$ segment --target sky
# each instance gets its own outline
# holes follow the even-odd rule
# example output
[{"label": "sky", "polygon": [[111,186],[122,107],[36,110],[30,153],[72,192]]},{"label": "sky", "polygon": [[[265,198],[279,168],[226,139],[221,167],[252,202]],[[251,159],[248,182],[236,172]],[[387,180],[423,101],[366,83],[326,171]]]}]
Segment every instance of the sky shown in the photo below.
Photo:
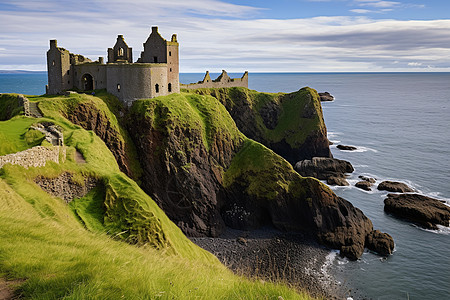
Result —
[{"label": "sky", "polygon": [[118,34],[122,34],[129,46],[133,48],[133,56],[136,61],[153,26],[158,26],[162,36],[170,41],[172,33],[177,34],[180,45],[180,72],[219,72],[224,69],[230,72],[351,72],[401,72],[450,71],[450,0],[444,0],[248,0],[80,0],[76,1],[60,0],[0,0],[0,70],[46,70],[46,55],[50,39],[58,39],[58,46],[95,60],[100,56],[107,57],[107,48],[114,46]]}]

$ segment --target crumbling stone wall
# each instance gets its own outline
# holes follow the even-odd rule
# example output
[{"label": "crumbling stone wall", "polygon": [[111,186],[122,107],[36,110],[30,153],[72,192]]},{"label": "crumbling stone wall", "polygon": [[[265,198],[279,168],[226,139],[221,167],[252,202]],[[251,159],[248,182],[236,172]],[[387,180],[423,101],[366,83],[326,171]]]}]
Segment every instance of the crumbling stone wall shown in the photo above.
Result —
[{"label": "crumbling stone wall", "polygon": [[33,167],[42,167],[46,165],[47,161],[52,161],[60,164],[60,155],[61,157],[61,163],[65,161],[66,154],[66,150],[65,146],[47,147],[41,146],[37,146],[20,152],[0,156],[0,169],[6,164],[20,165],[26,168]]},{"label": "crumbling stone wall", "polygon": [[75,198],[80,198],[85,196],[92,189],[97,186],[98,180],[94,178],[90,177],[84,179],[83,183],[78,182],[73,180],[73,174],[66,172],[55,178],[49,178],[41,176],[36,177],[34,181],[45,191],[50,194],[54,196],[58,197],[62,199],[67,203],[71,202]]},{"label": "crumbling stone wall", "polygon": [[203,80],[196,83],[186,84],[181,84],[181,88],[189,89],[208,88],[214,88],[237,87],[244,87],[248,88],[248,72],[246,71],[241,78],[230,78],[225,70],[222,70],[222,72],[216,80],[211,80],[208,70]]}]

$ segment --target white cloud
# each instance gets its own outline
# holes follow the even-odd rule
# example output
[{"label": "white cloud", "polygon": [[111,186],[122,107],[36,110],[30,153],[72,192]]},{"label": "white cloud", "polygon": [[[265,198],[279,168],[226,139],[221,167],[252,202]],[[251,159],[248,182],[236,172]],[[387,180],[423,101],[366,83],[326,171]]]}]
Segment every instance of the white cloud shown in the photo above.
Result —
[{"label": "white cloud", "polygon": [[[284,20],[276,19],[252,19],[244,16],[259,13],[258,8],[228,4],[217,0],[173,1],[165,6],[162,0],[155,1],[133,0],[127,2],[127,6],[140,8],[123,11],[123,1],[90,0],[91,6],[85,6],[86,0],[75,2],[61,1],[61,6],[68,5],[63,11],[32,11],[24,9],[35,1],[19,2],[24,8],[18,11],[0,12],[0,46],[5,49],[0,52],[0,69],[10,69],[15,66],[24,65],[33,70],[46,68],[45,55],[50,39],[57,39],[59,46],[95,59],[99,56],[106,56],[106,49],[113,46],[118,34],[123,34],[126,41],[134,50],[134,59],[138,58],[152,25],[158,25],[162,36],[169,40],[172,33],[177,33],[180,44],[180,67],[182,72],[218,71],[225,69],[232,71],[295,71],[299,72],[316,71],[372,71],[395,70],[412,62],[421,62],[441,70],[450,70],[448,55],[450,48],[450,20],[416,21],[372,20],[366,17],[322,17]],[[57,8],[48,6],[48,10]],[[364,1],[368,3],[380,1]]]},{"label": "white cloud", "polygon": [[373,12],[372,10],[362,9],[353,9],[349,11],[360,14],[365,14]]},{"label": "white cloud", "polygon": [[416,62],[409,62],[408,65],[409,66],[417,67],[418,66],[422,66],[422,63]]}]

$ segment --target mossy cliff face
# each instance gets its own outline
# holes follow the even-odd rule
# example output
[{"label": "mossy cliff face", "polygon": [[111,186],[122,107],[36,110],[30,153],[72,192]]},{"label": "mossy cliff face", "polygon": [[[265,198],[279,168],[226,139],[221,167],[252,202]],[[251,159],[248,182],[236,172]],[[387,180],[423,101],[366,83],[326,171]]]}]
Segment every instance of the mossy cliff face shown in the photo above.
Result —
[{"label": "mossy cliff face", "polygon": [[372,223],[361,211],[354,207],[347,201],[336,196],[327,186],[312,178],[304,178],[294,171],[289,163],[271,150],[241,134],[223,105],[214,97],[188,94],[178,94],[135,102],[129,116],[129,130],[136,145],[144,172],[142,180],[144,190],[152,196],[168,215],[186,234],[196,236],[201,235],[216,236],[220,234],[225,225],[240,229],[253,229],[265,224],[272,224],[281,230],[306,231],[314,235],[324,244],[341,250],[342,254],[356,260],[362,253],[366,237],[372,230]]},{"label": "mossy cliff face", "polygon": [[211,95],[217,98],[227,109],[240,131],[250,138],[262,143],[293,164],[300,160],[316,157],[332,157],[329,147],[326,128],[323,118],[319,95],[316,90],[306,87],[296,92],[290,93],[279,93],[275,94],[258,92],[244,88],[197,89],[190,92],[205,95]]},{"label": "mossy cliff face", "polygon": [[342,255],[355,259],[363,253],[366,236],[373,230],[371,221],[358,209],[349,202],[337,196],[325,185],[311,177],[301,177],[288,162],[262,145],[251,140],[248,140],[234,158],[230,167],[224,175],[224,184],[226,188],[226,192],[230,194],[229,200],[222,209],[222,214],[231,227],[248,229],[257,227],[265,223],[269,223],[282,230],[293,231],[306,231],[316,236],[322,244],[341,250]]},{"label": "mossy cliff face", "polygon": [[131,109],[129,129],[135,142],[143,169],[142,183],[144,190],[152,196],[168,215],[185,233],[195,236],[203,235],[216,236],[221,232],[224,226],[219,210],[220,204],[219,194],[222,184],[222,175],[245,138],[238,130],[223,106],[215,99],[209,96],[187,95],[174,94],[168,96],[145,100],[136,101]]}]

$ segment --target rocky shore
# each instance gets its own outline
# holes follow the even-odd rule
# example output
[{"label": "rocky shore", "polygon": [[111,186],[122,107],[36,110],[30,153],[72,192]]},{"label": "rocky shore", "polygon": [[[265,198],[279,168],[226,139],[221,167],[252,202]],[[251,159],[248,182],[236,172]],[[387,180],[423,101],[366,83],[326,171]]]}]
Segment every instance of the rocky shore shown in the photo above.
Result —
[{"label": "rocky shore", "polygon": [[331,251],[316,243],[313,238],[300,233],[285,233],[270,227],[261,229],[249,231],[236,230],[228,228],[219,238],[203,237],[191,237],[190,239],[199,246],[215,255],[223,263],[235,273],[270,281],[283,282],[297,289],[306,291],[313,296],[329,299],[345,299],[343,289],[336,281],[332,275],[327,272],[327,257]]}]

